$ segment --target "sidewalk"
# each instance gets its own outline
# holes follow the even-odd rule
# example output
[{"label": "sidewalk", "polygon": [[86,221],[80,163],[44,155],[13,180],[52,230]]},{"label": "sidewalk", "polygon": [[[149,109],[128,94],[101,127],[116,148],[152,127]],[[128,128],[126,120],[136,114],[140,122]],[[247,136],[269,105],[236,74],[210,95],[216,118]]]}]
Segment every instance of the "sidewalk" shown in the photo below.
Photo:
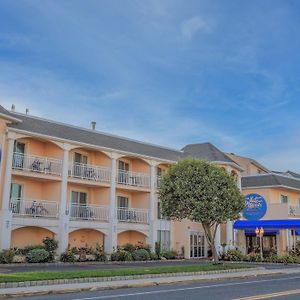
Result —
[{"label": "sidewalk", "polygon": [[43,285],[29,286],[29,284],[24,283],[23,287],[0,288],[0,298],[11,296],[25,296],[52,293],[64,293],[88,290],[95,290],[131,287],[141,287],[154,285],[167,284],[179,282],[186,282],[206,280],[215,280],[246,277],[279,274],[293,274],[300,273],[300,268],[287,268],[268,270],[261,267],[250,270],[230,270],[230,272],[226,272],[216,271],[208,272],[197,275],[194,273],[189,275],[177,274],[164,274],[164,276],[160,275],[155,277],[148,275],[139,275],[138,279],[133,276],[125,276],[129,278],[116,278],[104,281],[103,279],[97,278],[89,278],[90,282],[83,282],[79,279],[75,279],[73,283],[61,284],[54,284],[49,282],[48,285]]}]

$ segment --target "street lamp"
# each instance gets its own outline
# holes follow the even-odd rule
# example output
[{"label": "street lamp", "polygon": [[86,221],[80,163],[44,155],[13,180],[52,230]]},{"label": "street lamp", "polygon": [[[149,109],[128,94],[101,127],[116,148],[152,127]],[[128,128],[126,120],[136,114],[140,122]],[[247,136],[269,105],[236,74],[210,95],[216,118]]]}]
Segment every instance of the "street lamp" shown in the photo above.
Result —
[{"label": "street lamp", "polygon": [[260,245],[260,253],[261,261],[263,261],[263,250],[262,239],[264,234],[264,230],[261,226],[260,228],[256,227],[255,232],[257,237],[259,237]]}]

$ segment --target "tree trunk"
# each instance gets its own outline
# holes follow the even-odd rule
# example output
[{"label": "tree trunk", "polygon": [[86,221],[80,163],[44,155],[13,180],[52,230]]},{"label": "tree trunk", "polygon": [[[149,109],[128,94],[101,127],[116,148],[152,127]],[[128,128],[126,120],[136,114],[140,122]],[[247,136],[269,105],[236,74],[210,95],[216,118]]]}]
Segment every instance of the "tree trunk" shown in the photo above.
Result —
[{"label": "tree trunk", "polygon": [[219,258],[218,254],[216,250],[215,243],[215,238],[217,227],[217,225],[213,226],[215,227],[212,231],[212,226],[208,225],[210,224],[204,224],[204,223],[202,224],[206,237],[207,241],[210,247],[211,247],[213,259],[214,263],[218,263],[219,262]]}]

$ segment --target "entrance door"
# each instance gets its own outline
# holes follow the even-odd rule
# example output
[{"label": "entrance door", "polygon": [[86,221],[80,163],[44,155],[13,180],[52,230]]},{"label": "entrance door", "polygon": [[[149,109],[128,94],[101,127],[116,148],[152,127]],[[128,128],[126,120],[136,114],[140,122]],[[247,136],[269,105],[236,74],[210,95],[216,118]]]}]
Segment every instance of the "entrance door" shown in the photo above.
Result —
[{"label": "entrance door", "polygon": [[[267,253],[273,251],[277,251],[276,235],[265,235],[267,236],[263,236],[262,243],[262,245],[263,251]],[[255,236],[248,236],[247,234],[246,238],[246,242],[247,252],[248,253],[254,252],[259,253],[260,249],[260,245],[259,238]]]},{"label": "entrance door", "polygon": [[190,258],[198,258],[205,257],[205,238],[203,234],[196,233],[192,233],[191,235],[190,233]]},{"label": "entrance door", "polygon": [[23,169],[24,167],[24,159],[25,147],[25,143],[20,143],[22,142],[15,141],[14,148],[13,166],[15,168],[19,169]]},{"label": "entrance door", "polygon": [[12,213],[20,213],[21,207],[22,188],[22,185],[16,183],[12,183],[11,185],[11,189],[10,196],[11,202],[10,206]]}]

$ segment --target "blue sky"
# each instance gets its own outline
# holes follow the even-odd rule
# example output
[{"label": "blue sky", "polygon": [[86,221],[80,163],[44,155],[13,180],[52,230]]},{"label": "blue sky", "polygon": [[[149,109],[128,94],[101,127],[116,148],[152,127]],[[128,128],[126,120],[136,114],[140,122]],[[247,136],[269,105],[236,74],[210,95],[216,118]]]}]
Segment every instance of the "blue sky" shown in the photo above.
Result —
[{"label": "blue sky", "polygon": [[210,141],[223,150],[253,157],[272,169],[300,171],[300,33],[300,1],[277,0],[253,1],[150,0],[70,1],[20,1],[0,0],[0,103],[8,109],[14,102],[17,111],[24,112],[27,106],[32,114],[82,126],[89,127],[90,121],[96,120],[98,130],[176,148],[180,148],[189,143]]}]

